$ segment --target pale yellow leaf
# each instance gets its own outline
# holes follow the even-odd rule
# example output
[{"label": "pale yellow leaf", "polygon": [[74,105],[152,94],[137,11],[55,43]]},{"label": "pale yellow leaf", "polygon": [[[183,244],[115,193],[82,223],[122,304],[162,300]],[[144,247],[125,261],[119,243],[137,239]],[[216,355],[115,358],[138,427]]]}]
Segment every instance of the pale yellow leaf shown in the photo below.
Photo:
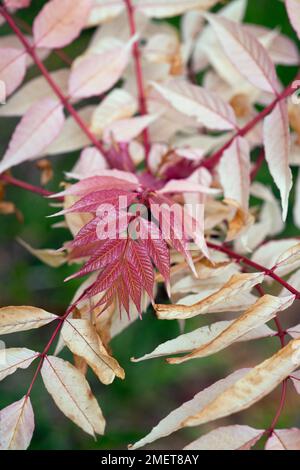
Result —
[{"label": "pale yellow leaf", "polygon": [[278,311],[284,310],[291,306],[295,299],[295,295],[279,298],[269,295],[264,295],[244,313],[234,321],[217,336],[193,351],[188,355],[178,358],[167,359],[167,362],[171,364],[178,364],[194,358],[206,357],[222,350],[240,339],[245,335],[268,322],[275,316]]},{"label": "pale yellow leaf", "polygon": [[100,381],[105,384],[109,384],[113,382],[115,376],[124,379],[125,375],[124,371],[113,357],[109,356],[96,331],[88,320],[76,319],[72,319],[65,322],[62,331],[62,337],[65,343],[72,352],[78,356],[83,357],[98,377]]},{"label": "pale yellow leaf", "polygon": [[72,421],[90,435],[94,436],[96,433],[101,435],[104,433],[105,423],[101,410],[94,396],[91,391],[90,387],[84,376],[73,366],[69,363],[57,357],[50,356],[46,357],[41,370],[42,375],[45,386],[60,410]]},{"label": "pale yellow leaf", "polygon": [[53,321],[59,318],[59,317],[39,308],[23,306],[12,306],[0,308],[0,334],[8,334],[17,332],[21,331],[25,331],[38,328],[48,324]]},{"label": "pale yellow leaf", "polygon": [[149,434],[134,444],[131,449],[135,450],[159,439],[167,436],[180,429],[182,421],[195,412],[195,410],[204,408],[218,396],[229,388],[249,371],[249,369],[242,369],[235,372],[223,379],[218,381],[212,385],[195,395],[193,399],[185,403],[173,411],[156,425]]},{"label": "pale yellow leaf", "polygon": [[242,273],[233,275],[230,279],[220,290],[197,303],[191,306],[177,305],[156,305],[156,310],[158,318],[171,320],[172,319],[184,319],[191,318],[198,315],[208,313],[208,311],[213,312],[215,307],[217,307],[223,303],[225,308],[227,302],[232,300],[235,296],[239,295],[242,291],[249,291],[256,285],[262,282],[264,278],[264,273],[252,273],[246,274]]},{"label": "pale yellow leaf", "polygon": [[67,260],[65,254],[62,252],[50,249],[35,249],[29,245],[29,244],[22,240],[23,239],[18,238],[18,242],[30,253],[44,263],[51,267],[56,268],[61,266],[66,263]]},{"label": "pale yellow leaf", "polygon": [[267,395],[295,370],[300,366],[300,340],[292,340],[282,349],[277,352],[277,353],[254,368],[243,377],[198,412],[192,415],[181,423],[182,427],[189,426],[196,426],[218,419],[228,416],[248,408]]},{"label": "pale yellow leaf", "polygon": [[[207,344],[214,340],[230,326],[233,324],[233,321],[221,321],[197,329],[193,331],[179,336],[173,339],[161,344],[152,352],[137,359],[133,358],[132,362],[139,362],[145,360],[173,354],[177,354],[187,352]],[[275,332],[267,326],[263,325],[240,337],[235,341],[247,341],[275,335]]]},{"label": "pale yellow leaf", "polygon": [[18,369],[25,369],[29,367],[34,360],[38,357],[39,353],[25,348],[11,348],[7,349],[0,349],[0,380],[2,380],[8,376],[12,374]]}]

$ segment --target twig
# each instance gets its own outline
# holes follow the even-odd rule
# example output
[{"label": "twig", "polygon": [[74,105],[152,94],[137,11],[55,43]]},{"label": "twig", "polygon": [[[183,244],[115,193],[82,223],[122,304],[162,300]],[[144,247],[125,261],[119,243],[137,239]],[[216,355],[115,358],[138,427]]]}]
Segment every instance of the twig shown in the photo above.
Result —
[{"label": "twig", "polygon": [[47,69],[37,55],[34,47],[32,47],[27,39],[20,30],[11,16],[3,6],[0,6],[0,14],[4,17],[8,24],[14,32],[21,42],[28,53],[32,58],[51,87],[66,109],[74,119],[96,148],[106,157],[106,151],[95,135],[91,132],[72,105],[70,103],[68,99],[62,92],[51,76]]},{"label": "twig", "polygon": [[258,114],[247,124],[243,128],[239,129],[233,137],[223,146],[217,152],[207,159],[202,162],[200,166],[204,167],[211,170],[218,164],[223,154],[231,145],[238,136],[243,137],[249,133],[257,124],[269,114],[270,114],[279,102],[287,98],[295,92],[295,87],[294,85],[298,78],[300,80],[300,75],[298,75],[294,81],[280,94],[275,98],[273,102],[262,111]]},{"label": "twig", "polygon": [[5,182],[9,184],[23,189],[32,193],[40,195],[46,197],[54,195],[55,193],[49,191],[43,188],[36,186],[32,185],[28,183],[15,178],[7,174],[1,174],[0,176],[0,180]]}]

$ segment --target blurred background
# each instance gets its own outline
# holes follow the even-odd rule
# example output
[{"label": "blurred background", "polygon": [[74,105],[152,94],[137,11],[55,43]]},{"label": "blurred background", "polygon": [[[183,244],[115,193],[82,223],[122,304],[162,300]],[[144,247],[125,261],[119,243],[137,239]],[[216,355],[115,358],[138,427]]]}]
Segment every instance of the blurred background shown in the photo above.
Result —
[{"label": "blurred background", "polygon": [[[129,361],[132,356],[138,357],[152,350],[159,344],[178,335],[179,329],[177,322],[158,321],[150,310],[142,320],[135,323],[113,341],[111,345],[115,356],[126,371],[126,380],[117,380],[107,387],[99,383],[89,371],[89,381],[107,420],[106,436],[94,441],[69,421],[56,407],[39,378],[33,390],[32,399],[36,421],[36,428],[30,449],[125,449],[127,445],[139,439],[172,410],[204,388],[238,368],[256,365],[277,350],[279,345],[278,338],[258,341],[235,346],[210,358],[197,360],[176,366],[168,365],[161,359],[134,364]],[[53,220],[46,217],[54,211],[47,200],[17,188],[5,187],[5,200],[14,202],[19,212],[19,217],[0,215],[0,306],[15,305],[28,305],[41,307],[55,314],[62,314],[71,300],[79,284],[74,281],[64,284],[64,280],[72,271],[72,267],[51,268],[44,265],[28,253],[15,239],[20,237],[35,248],[58,248],[71,236],[66,229],[52,229]],[[289,24],[283,2],[279,0],[249,0],[245,21],[279,29],[285,34],[297,40]],[[280,389],[247,411],[222,421],[221,424],[246,424],[259,428],[267,428],[270,424],[278,406]],[[21,398],[26,392],[34,370],[35,364],[28,370],[18,372],[0,384],[0,409]],[[27,347],[41,351],[49,338],[51,327],[35,331],[3,337],[8,347]],[[179,449],[217,425],[213,423],[208,426],[183,430],[152,445],[153,449]],[[290,387],[286,406],[280,422],[281,427],[300,426],[299,399]],[[55,191],[63,177],[63,172],[71,169],[78,157],[78,153],[51,158],[56,175],[46,189]],[[13,169],[14,176],[34,184],[40,184],[40,172],[32,162]],[[17,121],[10,118],[0,119],[0,152],[2,156]],[[17,17],[31,24],[35,15],[46,1],[42,0],[32,0],[32,7],[17,13]],[[88,42],[93,30],[85,31],[77,43],[64,49],[70,57],[76,57]],[[279,67],[278,71],[284,84],[288,84],[297,73],[293,67]],[[45,63],[50,71],[64,66],[60,59],[52,54]],[[264,165],[259,174],[258,180],[271,185],[271,179]],[[293,226],[292,220],[288,219],[285,236],[299,235]],[[204,318],[191,321],[187,326],[188,331],[209,321]],[[39,74],[33,66],[27,74],[27,80]],[[7,26],[1,26],[0,35],[8,34],[9,30]],[[171,22],[178,26],[181,19],[175,18]],[[217,316],[210,316],[210,321],[214,321]],[[296,320],[298,312],[292,312]]]}]

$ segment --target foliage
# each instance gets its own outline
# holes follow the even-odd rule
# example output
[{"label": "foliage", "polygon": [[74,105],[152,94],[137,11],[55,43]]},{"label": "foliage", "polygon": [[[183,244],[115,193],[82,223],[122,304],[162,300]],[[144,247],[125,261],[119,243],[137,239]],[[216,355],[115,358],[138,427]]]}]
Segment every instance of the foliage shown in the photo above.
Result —
[{"label": "foliage", "polygon": [[[20,9],[34,8],[29,0],[5,0],[0,8],[4,28],[9,27],[12,33],[0,37],[0,78],[7,103],[0,110],[1,118],[19,117],[0,164],[1,213],[22,215],[13,203],[4,199],[6,186],[15,186],[44,197],[61,210],[53,216],[64,218],[53,226],[66,227],[73,238],[58,249],[37,250],[21,240],[22,245],[41,261],[51,267],[76,266],[76,271],[65,280],[81,279],[74,298],[62,316],[36,307],[18,306],[0,307],[0,334],[5,335],[54,325],[53,333],[41,352],[25,348],[5,348],[0,351],[0,380],[37,362],[37,367],[27,391],[21,399],[1,410],[0,449],[27,449],[34,433],[34,416],[30,397],[39,374],[58,408],[88,435],[105,434],[105,418],[87,380],[88,367],[104,385],[109,385],[117,378],[125,380],[125,371],[113,355],[111,340],[133,324],[152,304],[159,320],[180,321],[181,335],[157,346],[155,350],[131,361],[138,362],[164,356],[170,366],[217,354],[236,343],[241,346],[249,341],[279,337],[281,349],[252,368],[241,369],[207,387],[162,420],[148,435],[130,447],[136,449],[187,427],[203,425],[249,408],[281,385],[280,405],[270,426],[261,429],[239,424],[215,428],[188,445],[186,449],[251,449],[265,436],[267,449],[300,449],[300,429],[276,429],[286,398],[289,379],[299,394],[299,324],[283,329],[280,314],[300,300],[300,245],[298,237],[282,238],[287,218],[293,211],[293,225],[299,229],[300,174],[294,184],[292,168],[300,165],[300,139],[299,74],[284,88],[277,67],[299,67],[297,43],[277,30],[243,22],[248,1],[234,0],[224,6],[216,0],[118,0],[110,2],[95,0],[49,0],[38,12],[31,28],[14,14]],[[65,175],[64,190],[54,192],[15,178],[10,169],[37,160],[43,186],[55,177],[58,184],[64,178],[48,158],[74,152],[77,164]],[[296,34],[300,38],[300,0],[285,0],[286,13]],[[223,319],[184,333],[185,320],[220,313]],[[62,48],[74,44],[89,31],[89,44],[71,60]],[[65,67],[51,73],[44,64],[51,54],[65,61]],[[72,353],[74,365],[58,357],[65,347]],[[22,83],[33,63],[41,74]],[[268,185],[257,180],[266,162],[268,169]],[[176,16],[180,21],[180,33],[173,23],[165,20]],[[267,324],[275,319],[275,331]]]}]

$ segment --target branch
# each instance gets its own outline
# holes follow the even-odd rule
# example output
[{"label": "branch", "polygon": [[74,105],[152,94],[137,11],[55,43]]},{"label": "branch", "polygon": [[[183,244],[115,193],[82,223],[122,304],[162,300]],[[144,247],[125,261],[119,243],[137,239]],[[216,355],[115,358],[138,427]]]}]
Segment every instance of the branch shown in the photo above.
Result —
[{"label": "branch", "polygon": [[54,195],[55,193],[46,190],[46,189],[36,186],[30,184],[23,181],[17,179],[7,174],[1,174],[0,176],[0,180],[5,182],[9,184],[23,189],[32,193],[47,197]]},{"label": "branch", "polygon": [[233,137],[222,147],[217,152],[204,161],[199,165],[211,170],[218,164],[223,154],[231,145],[238,136],[243,137],[249,133],[255,126],[269,114],[271,113],[278,103],[292,95],[295,91],[295,82],[300,78],[300,74],[293,81],[282,93],[277,96],[273,102],[262,111],[258,114],[247,124],[243,128],[239,129]]},{"label": "branch", "polygon": [[209,242],[207,244],[209,248],[227,254],[231,258],[243,263],[248,266],[260,272],[263,272],[284,287],[290,292],[295,295],[297,300],[300,300],[300,292],[275,273],[272,269],[269,269],[257,263],[246,257],[235,252],[228,248],[223,245],[217,245],[213,243]]},{"label": "branch", "polygon": [[29,42],[18,27],[15,22],[11,16],[3,6],[0,6],[0,14],[4,17],[11,29],[12,29],[23,45],[25,49],[32,58],[35,63],[49,84],[50,86],[66,109],[74,119],[96,148],[106,157],[106,151],[102,145],[98,140],[94,134],[92,133],[73,107],[69,102],[67,97],[63,95],[62,91],[60,89],[51,76],[47,69],[37,55],[35,49]]},{"label": "branch", "polygon": [[[135,42],[132,48],[135,65],[136,78],[138,90],[139,100],[140,114],[145,115],[148,113],[147,108],[145,93],[143,74],[142,69],[140,52],[139,47],[137,42]],[[130,30],[132,38],[137,33],[134,12],[134,7],[132,4],[131,0],[124,0],[126,4],[128,15]],[[143,130],[143,136],[146,155],[146,161],[147,161],[150,149],[150,142],[148,129]]]},{"label": "branch", "polygon": [[[55,49],[54,51],[53,49],[53,53],[63,61],[66,65],[71,66],[72,64],[72,60],[63,50],[59,49]],[[31,35],[32,35],[32,30],[30,26],[23,20],[20,18],[16,18],[16,23],[28,33]]]}]

